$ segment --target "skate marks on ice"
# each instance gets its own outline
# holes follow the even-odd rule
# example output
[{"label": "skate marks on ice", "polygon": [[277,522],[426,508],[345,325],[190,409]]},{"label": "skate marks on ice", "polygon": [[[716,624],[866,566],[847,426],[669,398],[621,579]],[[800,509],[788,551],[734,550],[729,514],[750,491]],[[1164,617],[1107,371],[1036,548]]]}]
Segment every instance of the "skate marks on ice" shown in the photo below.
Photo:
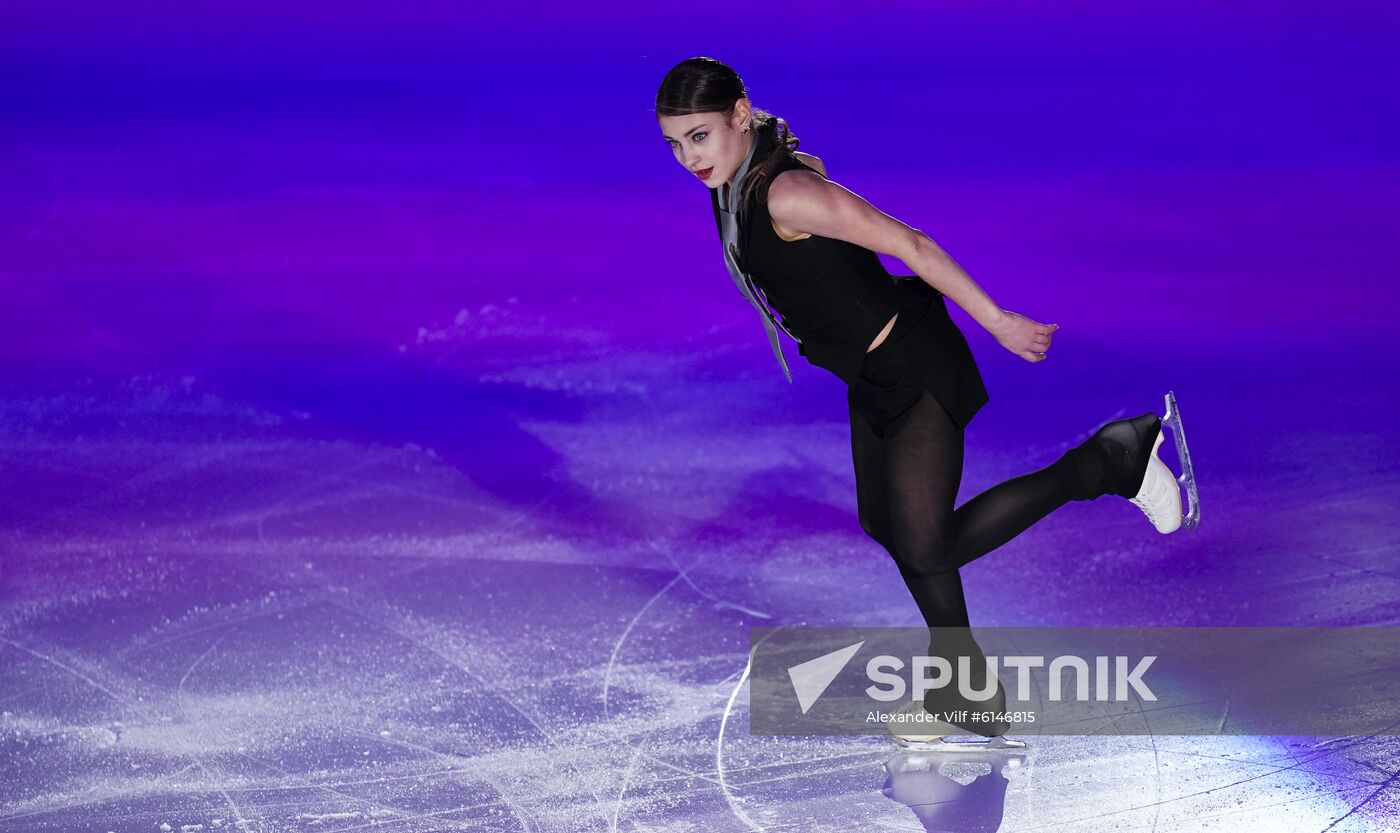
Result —
[{"label": "skate marks on ice", "polygon": [[[97,685],[116,695],[114,713],[89,714],[52,696],[69,673],[36,658],[16,675],[19,687],[4,690],[8,739],[24,748],[35,779],[0,805],[4,829],[65,830],[101,821],[114,831],[236,823],[235,806],[250,830],[347,829],[391,821],[407,829],[458,829],[467,820],[492,830],[664,829],[684,818],[720,830],[735,819],[731,805],[773,780],[788,783],[808,772],[825,795],[836,776],[853,782],[821,806],[834,819],[851,794],[873,797],[872,769],[881,754],[782,742],[774,760],[715,753],[741,659],[743,611],[765,614],[688,565],[678,573],[557,566],[564,574],[541,582],[540,565],[420,559],[408,570],[400,557],[323,570],[271,551],[244,563],[213,556],[194,570],[183,551],[164,558],[127,556],[146,578],[139,580],[112,559],[64,562],[64,581],[109,584],[123,578],[125,595],[74,601],[60,591],[23,617],[24,644],[82,673],[71,686],[80,691]],[[119,742],[88,751],[54,727],[103,726],[120,725]],[[805,815],[796,801],[764,799],[754,814],[761,824]],[[171,766],[177,774],[164,782],[123,775],[128,763],[147,773]],[[610,666],[613,680],[606,715],[598,716],[602,680]],[[84,660],[50,651],[44,639],[69,644]],[[42,777],[57,770],[77,774],[61,781]],[[171,618],[146,615],[152,609],[176,612]]]},{"label": "skate marks on ice", "polygon": [[[423,451],[268,434],[220,442],[61,442],[25,451],[58,472],[118,463],[88,502],[71,508],[56,496],[28,503],[31,522],[70,534],[22,537],[24,563],[5,577],[0,654],[10,679],[0,681],[0,759],[24,764],[25,781],[0,778],[0,828],[146,830],[197,824],[272,830],[387,829],[620,830],[910,828],[914,811],[880,793],[891,749],[879,742],[749,737],[744,709],[745,626],[876,617],[900,625],[912,611],[886,558],[835,519],[849,499],[842,425],[773,426],[737,438],[673,416],[654,437],[633,424],[538,420],[529,430],[567,463],[567,476],[615,504],[644,509],[657,521],[623,548],[598,535],[556,540],[530,517],[553,504],[490,501]],[[1390,801],[1395,752],[1384,739],[1349,739],[1279,759],[1277,742],[1242,745],[1181,738],[1080,740],[1032,739],[1026,791],[1008,778],[1003,829],[1206,829],[1212,819],[1264,823],[1272,830],[1364,829]],[[1054,529],[970,570],[983,611],[1016,611],[994,586],[1034,586],[1025,569],[1062,570],[1055,557],[1026,557],[1054,536]],[[1170,557],[1144,548],[1096,566],[1096,602],[1062,579],[1033,596],[1033,607],[1049,617],[1127,598],[1153,604],[1102,571]],[[958,785],[981,770],[953,768],[941,775]],[[1076,533],[1117,523],[1088,518]],[[1056,587],[1075,590],[1057,612]]]},{"label": "skate marks on ice", "polygon": [[[351,596],[338,605],[315,604],[296,615],[184,641],[185,660],[170,663],[172,645],[130,674],[139,657],[101,667],[88,663],[82,673],[123,699],[151,701],[149,712],[123,711],[121,743],[81,756],[72,739],[62,745],[53,725],[34,732],[36,719],[7,720],[7,735],[26,749],[26,762],[80,775],[4,805],[4,829],[66,830],[102,821],[115,830],[205,824],[242,815],[253,829],[301,829],[310,818],[343,827],[353,816],[418,829],[457,829],[468,820],[490,829],[563,830],[646,829],[639,819],[711,818],[717,827],[722,805],[708,753],[674,751],[711,749],[726,687],[709,686],[710,697],[699,701],[694,685],[661,686],[674,676],[691,674],[684,662],[670,663],[648,680],[629,670],[621,689],[630,708],[610,722],[598,721],[583,702],[547,695],[574,684],[596,695],[596,673],[564,673],[539,679],[504,676],[476,650],[463,651],[462,634],[443,630],[433,616]],[[153,761],[175,763],[198,755],[171,783],[137,784],[114,774],[128,761],[152,771]],[[636,760],[635,749],[660,728],[667,741],[654,756],[674,765],[664,768]],[[343,639],[356,649],[343,663],[325,654]],[[22,697],[6,705],[34,714],[44,705]],[[269,655],[264,646],[299,641],[307,647]],[[645,709],[638,708],[642,683],[656,689]],[[352,674],[346,663],[373,665],[369,674]],[[472,667],[496,681],[483,687]],[[227,683],[243,690],[230,694],[216,693]],[[237,671],[251,664],[256,672],[241,679]],[[751,770],[750,765],[730,763],[730,772]]]},{"label": "skate marks on ice", "polygon": [[[340,494],[385,498],[384,486],[398,477],[389,450],[327,466],[315,456],[322,445],[287,441],[233,447],[218,453],[176,441],[142,451],[128,440],[132,468],[145,464],[145,477],[110,482],[78,506],[56,504],[45,514],[58,529],[80,517],[117,520],[123,510],[141,523],[89,525],[87,535],[25,538],[27,556],[7,585],[2,631],[32,666],[18,669],[1,691],[9,740],[28,751],[33,780],[0,797],[0,818],[37,829],[65,829],[75,819],[111,818],[114,826],[146,830],[182,807],[214,803],[222,808],[176,824],[237,824],[274,829],[313,817],[326,823],[358,812],[366,818],[416,817],[402,796],[359,794],[362,789],[410,785],[417,801],[432,792],[421,781],[447,780],[455,800],[431,803],[415,824],[452,826],[471,814],[511,819],[508,828],[579,829],[579,816],[562,808],[599,807],[598,829],[634,824],[628,813],[673,801],[668,785],[645,772],[657,764],[701,793],[718,793],[710,755],[680,761],[634,756],[658,727],[672,740],[680,729],[719,717],[720,697],[690,717],[697,677],[732,682],[733,649],[716,653],[705,643],[717,631],[740,637],[736,622],[768,615],[648,541],[651,562],[667,569],[623,570],[601,581],[601,589],[621,588],[621,603],[602,593],[593,569],[555,565],[570,573],[553,581],[542,564],[485,564],[464,558],[478,548],[509,557],[513,546],[498,528],[463,542],[331,534],[335,517],[305,527],[308,509],[348,519],[335,487],[349,487]],[[514,622],[539,623],[553,657],[569,657],[574,643],[612,644],[616,655],[632,645],[615,641],[622,616],[635,613],[637,592],[655,596],[659,577],[684,594],[658,617],[700,637],[692,647],[650,622],[644,648],[656,656],[619,662],[595,656],[569,672],[527,681],[530,686],[583,683],[579,724],[537,750],[527,745],[562,734],[550,702],[537,703],[517,690],[526,684],[521,667],[550,667],[539,658],[539,629],[518,633]],[[450,732],[413,738],[385,674],[404,646],[483,701]],[[205,505],[192,519],[178,502],[214,479],[239,480],[249,452],[261,455],[258,470],[284,479],[267,502],[265,484],[246,489],[248,508]],[[422,573],[428,588],[464,587],[447,609],[427,614],[418,600],[385,599],[386,586],[403,591]],[[625,714],[600,721],[590,711],[598,677],[616,673]],[[104,712],[52,696],[61,675],[76,676],[69,686],[114,694]],[[411,692],[443,687],[444,679],[426,678],[420,668],[387,674]],[[505,723],[517,724],[510,742],[528,746],[484,751],[481,736]],[[643,776],[628,782],[594,746],[630,756]],[[58,443],[57,450],[80,458],[103,450],[81,441]],[[113,740],[95,752],[78,744],[88,727]],[[136,510],[154,495],[177,498],[153,507],[161,523]],[[426,712],[449,719],[461,704],[433,703]],[[581,569],[589,591],[563,603]],[[715,731],[693,730],[695,748],[711,748]],[[435,498],[431,481],[402,493]],[[145,774],[173,765],[175,774],[157,782]],[[152,449],[175,458],[151,468]],[[580,612],[581,621],[565,622],[560,606]],[[392,772],[369,778],[360,764]],[[463,508],[446,495],[431,505]],[[515,529],[522,542],[531,541],[531,527]],[[71,770],[64,783],[43,773]],[[703,608],[699,622],[686,622],[690,611]],[[638,715],[642,697],[657,701]],[[511,596],[511,603],[492,605],[492,597]]]},{"label": "skate marks on ice", "polygon": [[[65,597],[59,592],[20,621],[6,613],[1,759],[18,762],[33,779],[0,789],[0,829],[81,830],[98,821],[115,831],[223,822],[230,830],[240,814],[252,830],[368,829],[393,822],[398,829],[601,830],[666,830],[684,822],[708,829],[846,830],[866,824],[908,829],[915,812],[880,793],[891,751],[882,739],[761,738],[746,734],[745,628],[750,610],[793,623],[822,603],[787,585],[759,611],[741,581],[727,583],[689,562],[661,570],[395,557],[311,569],[274,549],[249,562],[214,557],[193,569],[183,551],[152,560],[131,555],[144,580],[108,560],[59,562],[64,581],[102,583],[125,577],[127,595]],[[1206,829],[1193,818],[1268,819],[1270,830],[1320,830],[1350,810],[1340,799],[1368,808],[1386,800],[1386,776],[1373,769],[1359,779],[1332,763],[1368,756],[1379,769],[1390,765],[1372,741],[1329,745],[1279,761],[1276,748],[1172,738],[1118,740],[1025,738],[1033,742],[1024,791],[1010,778],[1005,797],[1003,829],[1112,829],[1175,819],[1176,829]],[[956,784],[975,772],[942,770]],[[1144,783],[1158,790],[1142,801]]]},{"label": "skate marks on ice", "polygon": [[[220,826],[224,821],[251,830],[291,829],[294,820],[321,814],[328,805],[343,817],[347,811],[369,818],[406,818],[414,814],[383,796],[379,786],[392,781],[416,781],[408,794],[425,795],[423,780],[448,774],[441,766],[398,765],[396,774],[382,775],[370,749],[386,742],[389,730],[375,732],[375,741],[347,749],[347,739],[370,734],[326,717],[324,704],[336,695],[308,687],[218,694],[194,688],[207,675],[216,689],[238,676],[235,669],[259,653],[228,645],[238,633],[228,632],[209,643],[170,686],[141,681],[113,667],[84,661],[81,676],[95,681],[121,704],[123,720],[82,722],[79,715],[41,714],[70,698],[6,697],[6,757],[26,765],[25,794],[6,796],[0,818],[3,829],[70,830],[100,823],[114,830],[151,830],[159,824]],[[459,776],[456,786],[442,792],[455,798],[481,790],[473,786],[480,778]],[[513,806],[509,791],[482,797],[488,807]],[[217,648],[235,647],[233,661],[201,674],[220,658]],[[161,657],[143,668],[143,673],[167,664]],[[301,771],[291,772],[285,764],[289,757]],[[340,707],[355,722],[348,701]],[[357,766],[336,767],[340,760]],[[192,763],[170,770],[191,757]]]},{"label": "skate marks on ice", "polygon": [[[170,517],[143,536],[119,537],[100,527],[68,540],[39,540],[5,584],[0,661],[10,673],[0,684],[0,759],[22,763],[25,780],[0,779],[0,828],[146,830],[244,819],[249,829],[459,829],[465,824],[500,830],[665,830],[686,823],[707,829],[846,830],[866,825],[908,830],[916,813],[880,793],[891,749],[882,741],[751,737],[746,734],[746,626],[876,616],[898,624],[909,609],[883,556],[811,523],[777,517],[771,540],[750,523],[770,506],[743,502],[782,483],[784,448],[770,443],[746,456],[699,436],[690,439],[715,464],[697,479],[656,501],[665,530],[638,542],[645,562],[619,552],[597,553],[604,564],[568,564],[516,514],[467,508],[494,523],[468,539],[369,534],[321,490],[344,483],[346,495],[414,495],[415,506],[450,509],[455,480],[393,463],[394,450],[318,457],[320,444],[288,444],[261,462],[285,479],[261,512],[257,500],[186,523]],[[1345,829],[1387,801],[1394,753],[1372,739],[1278,761],[1275,749],[1169,738],[1116,740],[1031,739],[1026,791],[1008,779],[1003,829],[1113,829],[1133,825],[1204,829],[1209,818],[1268,820],[1269,830]],[[841,485],[819,451],[798,466],[819,498]],[[98,502],[85,511],[94,521],[164,481],[155,476],[122,500]],[[204,465],[227,473],[236,458],[203,454]],[[954,785],[975,773],[956,769],[942,772]],[[1361,778],[1342,764],[1364,758]],[[658,450],[643,442],[635,460]]]}]

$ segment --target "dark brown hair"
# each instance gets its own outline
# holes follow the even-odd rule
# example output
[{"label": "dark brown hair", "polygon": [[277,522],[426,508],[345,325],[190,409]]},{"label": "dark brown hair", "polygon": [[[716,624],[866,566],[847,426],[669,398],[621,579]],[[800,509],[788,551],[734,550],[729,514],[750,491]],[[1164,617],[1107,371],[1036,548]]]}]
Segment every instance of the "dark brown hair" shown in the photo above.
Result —
[{"label": "dark brown hair", "polygon": [[[731,119],[738,99],[748,97],[747,88],[737,72],[723,62],[707,57],[694,57],[678,63],[664,77],[656,96],[656,113],[658,117],[717,112]],[[756,142],[765,143],[770,150],[758,150],[740,191],[740,214],[750,198],[757,191],[760,200],[766,201],[767,183],[773,171],[785,157],[790,158],[801,142],[782,118],[754,106],[752,122]]]}]

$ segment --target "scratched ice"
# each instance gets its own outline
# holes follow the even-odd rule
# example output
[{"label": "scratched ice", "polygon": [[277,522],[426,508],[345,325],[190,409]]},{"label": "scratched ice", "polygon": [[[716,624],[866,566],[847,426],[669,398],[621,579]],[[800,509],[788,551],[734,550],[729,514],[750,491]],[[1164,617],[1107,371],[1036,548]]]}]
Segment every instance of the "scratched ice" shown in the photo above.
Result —
[{"label": "scratched ice", "polygon": [[[842,830],[857,822],[908,830],[916,823],[1024,827],[1205,829],[1212,823],[1311,831],[1364,807],[1334,829],[1364,829],[1383,809],[1397,750],[1388,738],[1043,738],[1009,771],[894,751],[877,739],[774,739],[747,736],[744,718],[746,627],[779,624],[916,624],[888,558],[860,537],[846,499],[841,424],[828,419],[796,426],[759,421],[737,438],[726,419],[745,405],[716,391],[689,420],[648,396],[600,383],[595,416],[531,414],[515,440],[477,446],[441,432],[402,447],[322,435],[268,406],[214,398],[197,380],[150,380],[65,398],[7,401],[4,456],[19,482],[6,504],[21,519],[4,559],[1,822],[7,830],[453,830]],[[1132,512],[1090,506],[969,568],[971,605],[998,624],[1114,622],[1134,608],[1159,623],[1247,620],[1227,590],[1162,568],[1167,560],[1206,570],[1228,540],[1235,571],[1266,557],[1283,532],[1259,506],[1289,498],[1292,481],[1217,442],[1201,420],[1214,471],[1256,476],[1257,491],[1214,495],[1217,516],[1260,519],[1154,550]],[[1354,575],[1319,575],[1309,563],[1289,565],[1254,594],[1265,611],[1317,621],[1381,621],[1368,595],[1334,590]],[[540,489],[514,492],[526,477],[491,479],[523,443],[533,444]],[[1087,528],[1102,542],[1093,572],[1055,560]],[[970,477],[991,482],[1020,466],[1018,457],[988,446]],[[1359,564],[1378,556],[1359,533],[1325,555]],[[678,368],[656,355],[636,384],[653,391]],[[1201,600],[1196,612],[1143,587],[1148,578]],[[609,379],[608,362],[571,364],[563,375]],[[1089,605],[1059,605],[1067,568]],[[1047,445],[1075,430],[1060,423],[1039,428]],[[981,435],[985,444],[1008,430],[993,415]],[[566,511],[578,499],[591,501],[588,513]],[[1303,601],[1299,582],[1324,600]],[[1346,477],[1369,476],[1359,461]]]}]

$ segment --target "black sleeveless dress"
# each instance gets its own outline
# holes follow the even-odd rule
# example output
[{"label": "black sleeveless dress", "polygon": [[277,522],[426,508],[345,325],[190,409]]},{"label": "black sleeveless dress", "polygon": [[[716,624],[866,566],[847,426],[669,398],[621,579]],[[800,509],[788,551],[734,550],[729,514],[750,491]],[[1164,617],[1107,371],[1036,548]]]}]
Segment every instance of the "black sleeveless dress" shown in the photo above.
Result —
[{"label": "black sleeveless dress", "polygon": [[[810,364],[830,370],[848,385],[848,403],[881,439],[894,435],[927,389],[961,429],[989,399],[981,375],[966,339],[948,314],[943,295],[917,276],[891,276],[873,251],[842,240],[815,235],[791,242],[778,236],[766,207],[767,187],[784,170],[813,170],[782,148],[782,158],[772,175],[743,206],[739,226],[739,262],[792,336],[800,341],[799,352]],[[895,327],[875,350],[867,353],[866,348],[897,313]]]}]

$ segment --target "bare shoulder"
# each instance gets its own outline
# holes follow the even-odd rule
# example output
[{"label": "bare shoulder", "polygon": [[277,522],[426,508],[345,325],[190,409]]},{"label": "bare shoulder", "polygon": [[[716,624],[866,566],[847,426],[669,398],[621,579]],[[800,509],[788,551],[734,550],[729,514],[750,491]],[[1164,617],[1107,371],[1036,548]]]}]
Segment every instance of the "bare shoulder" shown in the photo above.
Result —
[{"label": "bare shoulder", "polygon": [[768,187],[767,202],[771,210],[781,211],[782,207],[804,202],[816,202],[828,198],[826,191],[834,184],[823,175],[811,170],[791,169],[777,174]]},{"label": "bare shoulder", "polygon": [[826,192],[833,185],[823,175],[811,170],[794,169],[781,172],[775,177],[768,190],[767,203],[773,227],[779,237],[790,242],[811,237],[811,233],[796,230],[790,220],[801,222],[801,217],[814,211],[819,212],[830,197]]},{"label": "bare shoulder", "polygon": [[794,150],[793,154],[803,163],[816,170],[824,176],[826,176],[826,170],[824,164],[820,158],[814,155],[807,153]]},{"label": "bare shoulder", "polygon": [[895,218],[881,211],[864,198],[814,170],[793,169],[780,172],[768,187],[767,206],[776,232],[786,240],[796,240],[806,236],[833,238],[904,259],[913,252],[921,233]]}]

